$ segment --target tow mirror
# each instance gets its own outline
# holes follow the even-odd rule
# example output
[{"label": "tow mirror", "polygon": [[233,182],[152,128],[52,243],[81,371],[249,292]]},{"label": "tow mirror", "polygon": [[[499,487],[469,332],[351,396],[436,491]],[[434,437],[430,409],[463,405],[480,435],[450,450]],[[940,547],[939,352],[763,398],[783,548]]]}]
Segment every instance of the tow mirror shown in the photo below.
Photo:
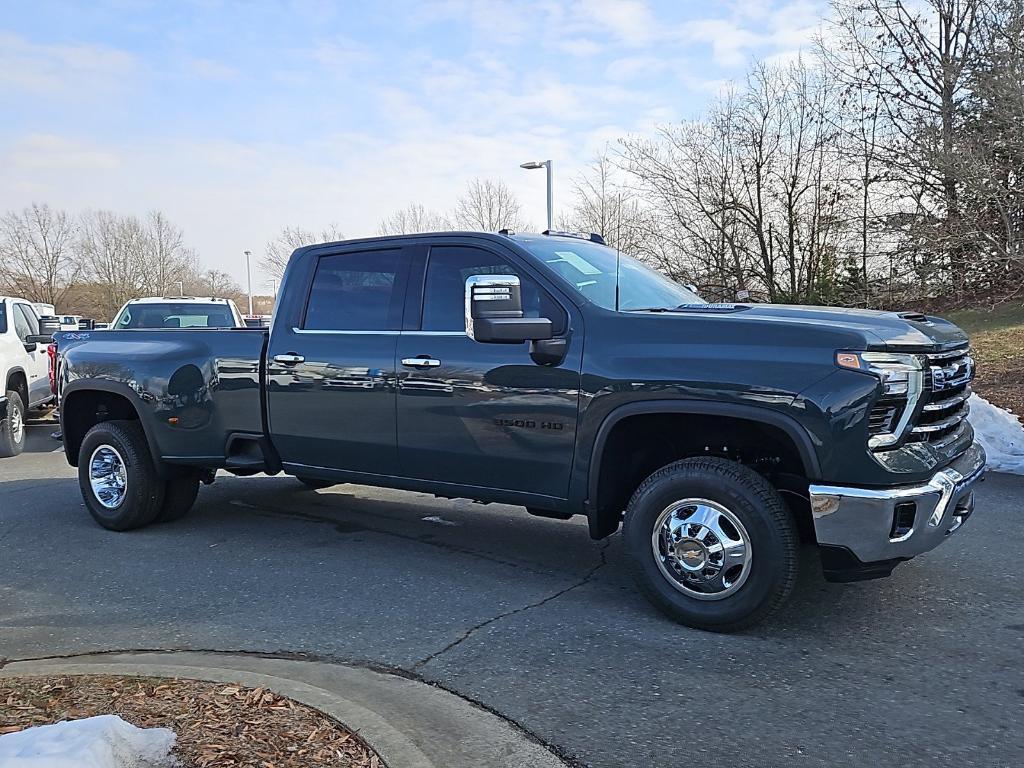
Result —
[{"label": "tow mirror", "polygon": [[478,342],[515,344],[524,342],[552,339],[552,320],[545,318],[528,318],[523,316],[520,279],[513,275],[475,275],[467,278],[465,289],[465,318],[467,335]]}]

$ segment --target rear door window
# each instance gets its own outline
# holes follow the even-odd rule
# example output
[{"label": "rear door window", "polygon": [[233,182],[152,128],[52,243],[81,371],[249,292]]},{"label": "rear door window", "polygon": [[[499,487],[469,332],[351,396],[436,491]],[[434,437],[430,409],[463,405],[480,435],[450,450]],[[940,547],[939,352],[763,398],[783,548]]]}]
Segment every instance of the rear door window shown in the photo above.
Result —
[{"label": "rear door window", "polygon": [[400,329],[409,261],[406,251],[400,247],[395,249],[349,252],[324,256],[319,259],[313,280],[302,328],[310,330],[359,331],[387,331]]}]

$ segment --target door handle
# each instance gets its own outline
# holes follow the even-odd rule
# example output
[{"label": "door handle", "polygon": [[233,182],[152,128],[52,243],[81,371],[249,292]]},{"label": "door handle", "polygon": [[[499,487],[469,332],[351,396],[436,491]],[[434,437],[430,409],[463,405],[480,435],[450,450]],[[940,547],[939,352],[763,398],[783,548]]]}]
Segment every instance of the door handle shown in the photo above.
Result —
[{"label": "door handle", "polygon": [[303,363],[305,358],[301,355],[288,353],[290,354],[279,354],[274,356],[274,361],[281,364],[288,365]]},{"label": "door handle", "polygon": [[436,359],[424,357],[416,357],[412,358],[403,358],[401,362],[403,366],[423,368],[431,368],[440,366],[440,361]]}]

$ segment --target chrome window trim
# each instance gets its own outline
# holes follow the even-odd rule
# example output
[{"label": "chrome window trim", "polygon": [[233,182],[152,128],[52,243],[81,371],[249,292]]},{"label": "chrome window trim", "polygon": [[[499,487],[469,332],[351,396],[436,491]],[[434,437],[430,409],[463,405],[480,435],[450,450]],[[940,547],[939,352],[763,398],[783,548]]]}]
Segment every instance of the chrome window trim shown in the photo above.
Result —
[{"label": "chrome window trim", "polygon": [[305,335],[397,335],[402,332],[399,330],[345,330],[323,329],[301,329],[293,326],[292,332],[296,334]]}]

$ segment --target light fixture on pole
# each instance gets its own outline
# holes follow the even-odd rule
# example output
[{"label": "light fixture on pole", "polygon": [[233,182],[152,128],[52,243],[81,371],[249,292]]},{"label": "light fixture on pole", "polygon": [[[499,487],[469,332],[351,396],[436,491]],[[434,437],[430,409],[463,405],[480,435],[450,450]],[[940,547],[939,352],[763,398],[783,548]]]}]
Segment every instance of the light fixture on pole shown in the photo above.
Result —
[{"label": "light fixture on pole", "polygon": [[251,274],[250,263],[251,251],[245,249],[244,253],[246,258],[248,301],[248,313],[251,317],[253,313],[253,298],[251,280]]},{"label": "light fixture on pole", "polygon": [[553,222],[553,192],[552,163],[551,159],[543,161],[532,161],[520,164],[521,168],[530,170],[544,168],[546,169],[546,186],[547,220],[547,228],[550,232],[554,229]]}]

